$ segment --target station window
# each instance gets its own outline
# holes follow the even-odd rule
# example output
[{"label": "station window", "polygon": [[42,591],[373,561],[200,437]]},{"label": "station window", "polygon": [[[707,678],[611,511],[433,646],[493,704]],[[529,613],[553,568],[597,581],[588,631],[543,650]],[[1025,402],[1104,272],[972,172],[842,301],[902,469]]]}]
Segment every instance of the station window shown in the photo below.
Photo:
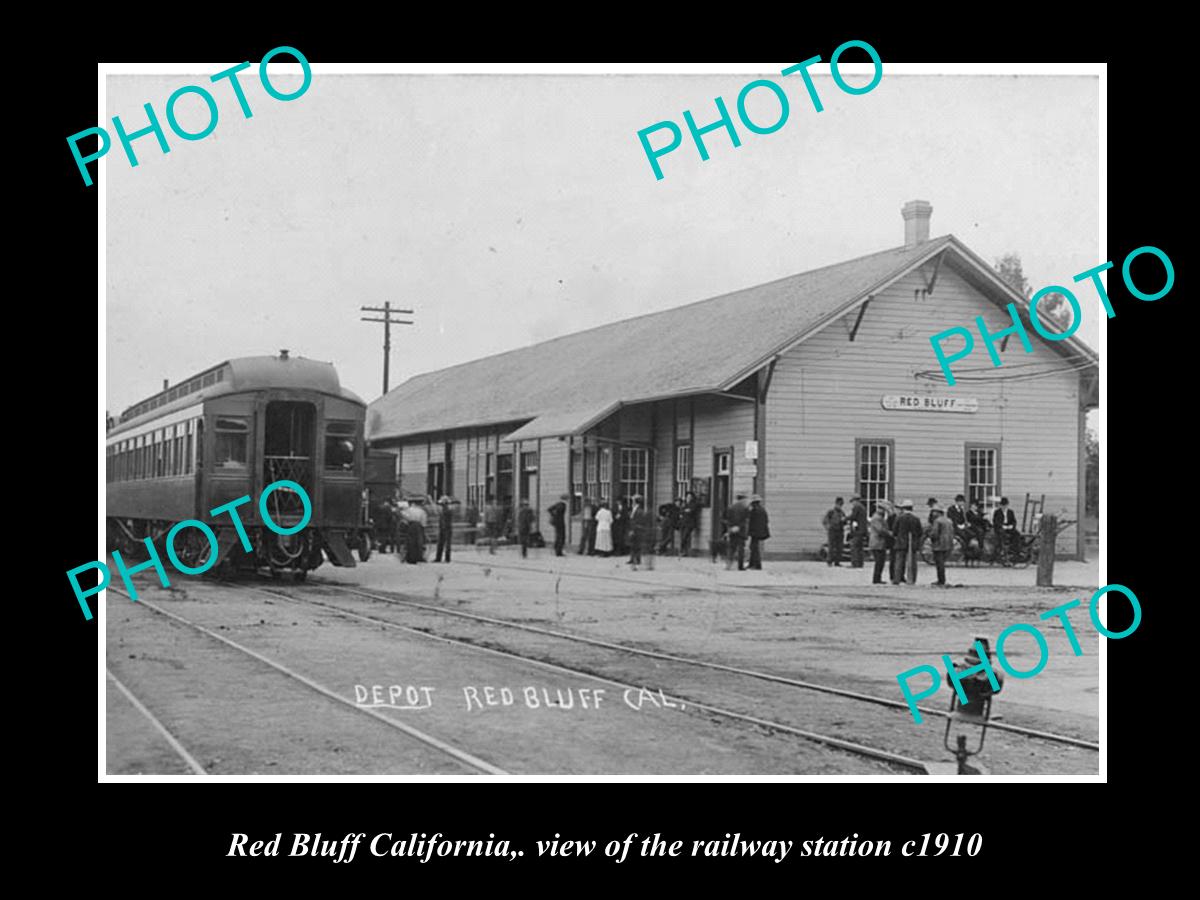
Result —
[{"label": "station window", "polygon": [[356,443],[355,439],[356,423],[349,421],[331,421],[326,424],[324,469],[331,471],[353,471],[355,464]]},{"label": "station window", "polygon": [[154,432],[155,442],[154,461],[155,459],[154,477],[158,478],[167,474],[167,455],[168,445],[165,437],[166,433],[166,429],[159,429]]},{"label": "station window", "polygon": [[194,431],[194,420],[189,420],[186,424],[186,431],[184,439],[184,474],[191,474],[193,471],[193,453]]},{"label": "station window", "polygon": [[486,453],[485,502],[492,503],[495,499],[495,454],[491,453]]},{"label": "station window", "polygon": [[640,495],[645,503],[650,502],[647,493],[648,451],[644,449],[630,448],[621,448],[621,492],[623,496],[631,498],[635,495]]},{"label": "station window", "polygon": [[691,488],[692,468],[692,444],[678,444],[676,448],[675,475],[675,496],[683,499]]},{"label": "station window", "polygon": [[572,505],[571,511],[574,516],[582,512],[584,483],[583,450],[573,450],[571,456]]},{"label": "station window", "polygon": [[186,434],[186,423],[180,423],[175,426],[175,437],[173,443],[173,473],[176,475],[186,475],[185,447],[187,439]]},{"label": "station window", "polygon": [[585,475],[584,495],[587,500],[594,502],[598,496],[597,472],[598,466],[598,449],[584,449]]},{"label": "station window", "polygon": [[894,441],[888,440],[857,440],[856,445],[857,470],[856,475],[857,492],[866,502],[868,514],[873,514],[876,506],[880,500],[891,500],[893,491]]},{"label": "station window", "polygon": [[611,490],[612,474],[611,470],[612,452],[611,447],[602,447],[599,451],[599,500],[611,503]]},{"label": "station window", "polygon": [[219,469],[242,469],[247,466],[248,424],[245,419],[222,417],[215,420],[215,467]]},{"label": "station window", "polygon": [[1000,494],[999,471],[999,447],[995,445],[977,445],[967,444],[965,450],[965,473],[966,493],[968,504],[980,500],[986,507],[991,498]]}]

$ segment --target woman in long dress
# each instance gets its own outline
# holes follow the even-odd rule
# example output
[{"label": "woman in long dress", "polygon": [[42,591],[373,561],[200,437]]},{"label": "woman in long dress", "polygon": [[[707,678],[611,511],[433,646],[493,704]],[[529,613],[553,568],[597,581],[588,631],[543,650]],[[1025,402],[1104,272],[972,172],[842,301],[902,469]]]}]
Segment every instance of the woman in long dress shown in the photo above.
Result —
[{"label": "woman in long dress", "polygon": [[607,502],[602,502],[599,509],[595,515],[596,526],[595,547],[596,552],[605,557],[609,557],[613,550],[612,531],[613,515]]}]

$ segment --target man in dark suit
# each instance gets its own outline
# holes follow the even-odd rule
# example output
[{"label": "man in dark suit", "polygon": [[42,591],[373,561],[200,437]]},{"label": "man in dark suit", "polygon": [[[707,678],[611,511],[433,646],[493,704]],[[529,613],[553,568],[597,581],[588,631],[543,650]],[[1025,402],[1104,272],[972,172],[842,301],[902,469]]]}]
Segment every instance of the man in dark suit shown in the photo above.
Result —
[{"label": "man in dark suit", "polygon": [[[902,580],[902,558],[896,542],[896,529],[901,510],[891,501],[878,501],[885,512],[885,525],[886,529],[885,546],[888,558],[889,574],[889,580],[894,584],[898,584]],[[901,573],[900,577],[896,576],[899,569]]]},{"label": "man in dark suit", "polygon": [[443,552],[446,564],[451,561],[451,544],[453,529],[453,514],[451,497],[444,495],[439,499],[438,524],[438,541],[435,562],[439,563],[443,561]]},{"label": "man in dark suit", "polygon": [[964,495],[960,494],[955,497],[954,503],[947,511],[947,517],[954,527],[957,533],[966,528],[967,520],[967,513]]},{"label": "man in dark suit", "polygon": [[566,536],[565,525],[566,501],[570,496],[565,494],[560,497],[560,500],[547,509],[551,524],[554,530],[554,551],[556,556],[563,557]]},{"label": "man in dark suit", "polygon": [[749,569],[762,570],[761,553],[761,542],[770,538],[768,514],[759,495],[753,495],[750,499],[750,504],[747,522],[748,533],[750,538],[750,550]]},{"label": "man in dark suit", "polygon": [[529,506],[527,500],[523,498],[520,502],[517,518],[517,530],[521,551],[522,558],[527,557],[527,551],[534,528],[535,513]]},{"label": "man in dark suit", "polygon": [[695,494],[689,491],[682,509],[680,523],[680,543],[679,552],[681,556],[691,557],[691,543],[693,533],[698,529],[701,507]]},{"label": "man in dark suit", "polygon": [[849,518],[851,525],[851,568],[862,568],[864,564],[864,545],[868,535],[868,520],[865,506],[860,496],[855,495],[851,500],[851,507]]},{"label": "man in dark suit", "polygon": [[998,549],[1003,565],[1008,565],[1011,555],[1015,553],[1020,536],[1018,529],[1014,511],[1010,508],[1008,497],[1002,497],[999,506],[993,514],[993,526]]},{"label": "man in dark suit", "polygon": [[629,563],[636,570],[638,565],[642,563],[643,550],[651,549],[649,544],[653,539],[653,524],[650,514],[644,506],[640,495],[635,495],[632,499],[632,510],[629,517],[628,541],[631,551]]},{"label": "man in dark suit", "polygon": [[749,505],[745,493],[738,493],[735,502],[728,507],[724,515],[724,519],[729,545],[726,564],[727,568],[731,568],[736,557],[738,570],[743,571],[745,567],[744,563],[747,532],[747,523],[749,516]]},{"label": "man in dark suit", "polygon": [[822,525],[826,531],[828,552],[827,565],[832,566],[840,566],[844,532],[845,514],[843,508],[843,498],[836,497],[834,507],[827,511],[822,520]]},{"label": "man in dark suit", "polygon": [[913,512],[913,504],[911,500],[905,500],[901,505],[902,512],[896,522],[896,550],[901,553],[900,562],[898,569],[899,580],[894,579],[893,583],[905,582],[909,584],[915,584],[917,579],[917,563],[921,546],[925,535],[924,527],[921,521]]}]

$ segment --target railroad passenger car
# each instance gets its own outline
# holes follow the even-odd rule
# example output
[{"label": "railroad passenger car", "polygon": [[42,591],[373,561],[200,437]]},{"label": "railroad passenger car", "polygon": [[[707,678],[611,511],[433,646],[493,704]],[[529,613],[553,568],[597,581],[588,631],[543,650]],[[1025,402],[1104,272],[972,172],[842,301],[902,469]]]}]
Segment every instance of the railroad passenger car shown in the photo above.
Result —
[{"label": "railroad passenger car", "polygon": [[[290,356],[282,350],[279,356],[248,357],[224,361],[127,409],[107,435],[107,516],[109,544],[124,552],[141,549],[147,536],[157,543],[175,523],[191,518],[207,522],[218,536],[218,565],[227,562],[239,568],[268,567],[274,574],[289,569],[301,578],[327,558],[336,566],[355,566],[350,549],[365,537],[363,506],[363,459],[364,401],[341,386],[333,364]],[[283,478],[301,484],[312,503],[311,521],[303,531],[283,536],[266,527],[257,502],[265,487]],[[199,528],[179,531],[174,547],[182,562],[194,568],[205,564],[213,551]],[[298,493],[277,488],[267,499],[271,518],[282,528],[292,527],[304,517]],[[252,500],[237,507],[254,550],[244,553],[228,512],[213,517],[211,510],[247,494]]]}]

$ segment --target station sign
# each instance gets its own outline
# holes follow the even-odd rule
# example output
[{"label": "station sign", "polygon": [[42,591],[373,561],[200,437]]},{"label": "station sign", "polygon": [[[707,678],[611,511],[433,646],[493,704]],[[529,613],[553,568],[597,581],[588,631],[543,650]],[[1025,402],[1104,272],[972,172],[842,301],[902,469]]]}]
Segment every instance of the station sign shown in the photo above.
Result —
[{"label": "station sign", "polygon": [[976,413],[979,408],[979,399],[972,397],[956,397],[933,395],[886,395],[881,398],[882,407],[889,410],[965,413]]}]

